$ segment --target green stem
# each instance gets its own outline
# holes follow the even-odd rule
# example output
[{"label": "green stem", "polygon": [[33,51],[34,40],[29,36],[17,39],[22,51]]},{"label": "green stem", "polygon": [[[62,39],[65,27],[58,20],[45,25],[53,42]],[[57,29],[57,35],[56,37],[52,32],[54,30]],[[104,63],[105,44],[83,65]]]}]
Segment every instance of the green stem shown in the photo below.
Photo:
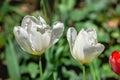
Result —
[{"label": "green stem", "polygon": [[40,80],[42,80],[43,75],[42,70],[42,65],[41,56],[39,60],[39,64],[40,76]]},{"label": "green stem", "polygon": [[53,79],[56,80],[57,80],[57,76],[56,72],[53,72]]},{"label": "green stem", "polygon": [[94,62],[93,60],[93,65],[95,69],[95,72],[97,80],[101,80],[100,77],[99,70],[99,66],[97,64],[97,60],[96,58]]},{"label": "green stem", "polygon": [[82,65],[83,73],[83,80],[85,80],[85,65]]},{"label": "green stem", "polygon": [[93,80],[97,80],[96,79],[94,68],[92,63],[89,64],[90,69],[93,79]]},{"label": "green stem", "polygon": [[46,18],[47,16],[47,14],[46,5],[44,1],[45,0],[42,0],[41,4],[42,2],[43,12],[43,13],[45,16]]}]

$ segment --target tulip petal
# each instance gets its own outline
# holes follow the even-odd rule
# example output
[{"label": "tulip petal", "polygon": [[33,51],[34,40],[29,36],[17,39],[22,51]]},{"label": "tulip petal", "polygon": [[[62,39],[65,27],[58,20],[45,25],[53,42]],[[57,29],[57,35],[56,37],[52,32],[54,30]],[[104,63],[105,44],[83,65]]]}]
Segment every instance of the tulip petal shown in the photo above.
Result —
[{"label": "tulip petal", "polygon": [[82,38],[84,42],[83,43],[83,48],[86,49],[92,46],[97,44],[97,37],[96,33],[94,29],[89,29],[85,31],[83,28],[79,33],[80,33],[80,35],[84,38]]},{"label": "tulip petal", "polygon": [[49,30],[51,29],[49,25],[47,25],[45,20],[40,16],[39,15],[38,19],[40,23],[40,24],[44,30],[44,31]]},{"label": "tulip petal", "polygon": [[92,53],[96,56],[97,56],[102,53],[105,48],[103,44],[98,43],[92,48],[94,49],[94,53]]},{"label": "tulip petal", "polygon": [[39,22],[34,16],[30,16],[28,15],[24,17],[21,24],[22,27],[26,27],[30,22],[31,21],[33,21],[35,23],[39,23]]},{"label": "tulip petal", "polygon": [[42,36],[44,45],[43,46],[44,49],[46,49],[50,47],[49,44],[50,46],[50,42],[51,34],[50,33],[46,31]]},{"label": "tulip petal", "polygon": [[71,52],[72,51],[75,40],[77,35],[77,30],[76,32],[75,28],[72,27],[68,29],[67,34],[67,39],[69,43],[70,47]]},{"label": "tulip petal", "polygon": [[62,35],[64,30],[64,24],[60,22],[55,22],[57,23],[54,23],[51,37],[51,44],[55,44],[59,39]]},{"label": "tulip petal", "polygon": [[14,31],[13,31],[16,39],[21,48],[25,51],[31,53],[32,51],[31,46],[29,40],[27,31],[21,27],[17,26],[15,28],[14,26]]},{"label": "tulip petal", "polygon": [[86,37],[82,35],[82,33],[84,30],[83,29],[79,32],[78,36],[77,36],[74,44],[72,53],[73,57],[79,61],[84,60],[84,54],[83,49],[84,43],[87,43],[85,42],[84,41],[84,37]]},{"label": "tulip petal", "polygon": [[99,43],[97,43],[97,35],[95,29],[89,29],[83,32],[84,35],[82,36],[86,36],[84,39],[85,42],[83,47],[85,58],[86,61],[90,61],[91,60],[95,57],[99,55],[101,52],[102,54],[102,52],[104,49],[104,45],[103,45]]},{"label": "tulip petal", "polygon": [[105,46],[99,43],[98,43],[94,46],[92,46],[88,48],[84,49],[85,62],[89,62],[94,58],[96,57],[102,53],[105,47],[103,47]]},{"label": "tulip petal", "polygon": [[33,29],[30,35],[29,35],[32,48],[34,51],[38,51],[42,50],[43,46],[44,42],[43,44],[42,34],[41,33],[34,30]]},{"label": "tulip petal", "polygon": [[46,24],[46,21],[40,16],[39,15],[38,20],[41,22],[39,23]]},{"label": "tulip petal", "polygon": [[96,45],[97,43],[97,37],[96,30],[92,28],[91,29],[87,29],[86,32],[87,32],[88,40],[91,46],[92,45]]},{"label": "tulip petal", "polygon": [[111,56],[110,57],[109,62],[112,68],[115,73],[120,74],[120,63],[117,63],[115,59]]}]

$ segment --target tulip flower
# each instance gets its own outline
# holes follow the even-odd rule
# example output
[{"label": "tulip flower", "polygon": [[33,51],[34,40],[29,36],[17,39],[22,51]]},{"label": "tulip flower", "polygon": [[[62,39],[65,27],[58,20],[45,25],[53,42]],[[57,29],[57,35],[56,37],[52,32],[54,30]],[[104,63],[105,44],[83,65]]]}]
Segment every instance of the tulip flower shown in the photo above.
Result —
[{"label": "tulip flower", "polygon": [[60,22],[57,22],[53,24],[53,29],[51,29],[51,27],[47,24],[46,24],[45,20],[41,17],[40,16],[37,18],[36,18],[33,16],[28,16],[28,15],[24,17],[22,21],[21,26],[15,26],[13,31],[15,36],[16,40],[22,49],[27,52],[35,55],[40,55],[44,53],[46,49],[50,48],[53,45],[58,41],[62,34],[64,29],[64,24]]},{"label": "tulip flower", "polygon": [[97,37],[95,29],[90,29],[86,30],[82,29],[77,36],[77,31],[72,27],[68,29],[67,34],[67,39],[69,43],[70,47],[70,50],[73,57],[75,59],[83,64],[85,64],[91,61],[101,53],[102,53],[104,49],[104,45],[101,45],[103,44],[97,42]]},{"label": "tulip flower", "polygon": [[120,74],[120,52],[116,51],[113,51],[115,52],[111,52],[113,53],[111,54],[109,59],[109,63],[111,67],[116,74]]}]

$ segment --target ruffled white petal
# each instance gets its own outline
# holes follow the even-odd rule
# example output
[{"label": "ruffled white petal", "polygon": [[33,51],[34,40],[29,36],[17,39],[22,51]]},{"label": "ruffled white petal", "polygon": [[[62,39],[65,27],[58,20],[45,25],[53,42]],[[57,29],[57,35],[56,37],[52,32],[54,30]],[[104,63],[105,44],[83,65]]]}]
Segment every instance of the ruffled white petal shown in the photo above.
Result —
[{"label": "ruffled white petal", "polygon": [[41,24],[46,24],[46,21],[40,16],[39,15],[38,20],[39,20]]},{"label": "ruffled white petal", "polygon": [[51,44],[55,44],[59,39],[63,33],[64,29],[64,24],[60,22],[56,22],[53,26],[53,28],[51,38]]},{"label": "ruffled white petal", "polygon": [[23,27],[26,27],[27,22],[29,22],[30,18],[30,16],[28,15],[24,17],[21,23],[22,28]]},{"label": "ruffled white petal", "polygon": [[30,22],[31,21],[35,23],[36,24],[41,25],[39,21],[39,19],[38,19],[33,16],[30,16],[28,15],[24,17],[21,24],[22,27],[26,27]]},{"label": "ruffled white petal", "polygon": [[32,51],[31,46],[29,40],[27,31],[25,30],[21,27],[17,26],[18,27],[14,27],[14,31],[13,31],[16,39],[21,48],[25,51],[31,53]]},{"label": "ruffled white petal", "polygon": [[97,45],[92,46],[89,48],[84,50],[85,60],[84,58],[84,63],[85,63],[89,62],[102,53],[105,47],[103,47],[105,46],[99,43],[95,44]]},{"label": "ruffled white petal", "polygon": [[88,34],[89,42],[92,46],[93,45],[97,44],[97,35],[95,29],[91,28],[93,29],[90,29],[86,30],[87,34]]},{"label": "ruffled white petal", "polygon": [[73,48],[74,43],[77,35],[77,31],[72,27],[68,29],[67,34],[67,39],[69,43],[70,47],[70,50],[74,49]]}]

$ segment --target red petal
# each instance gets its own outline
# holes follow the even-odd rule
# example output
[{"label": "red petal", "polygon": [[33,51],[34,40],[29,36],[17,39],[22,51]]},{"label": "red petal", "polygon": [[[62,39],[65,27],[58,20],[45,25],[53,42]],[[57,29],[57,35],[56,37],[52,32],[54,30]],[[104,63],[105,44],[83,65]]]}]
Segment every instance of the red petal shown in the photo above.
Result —
[{"label": "red petal", "polygon": [[120,52],[116,51],[113,51],[115,52],[112,52],[112,54],[109,59],[109,64],[110,64],[112,68],[115,73],[120,74]]}]

